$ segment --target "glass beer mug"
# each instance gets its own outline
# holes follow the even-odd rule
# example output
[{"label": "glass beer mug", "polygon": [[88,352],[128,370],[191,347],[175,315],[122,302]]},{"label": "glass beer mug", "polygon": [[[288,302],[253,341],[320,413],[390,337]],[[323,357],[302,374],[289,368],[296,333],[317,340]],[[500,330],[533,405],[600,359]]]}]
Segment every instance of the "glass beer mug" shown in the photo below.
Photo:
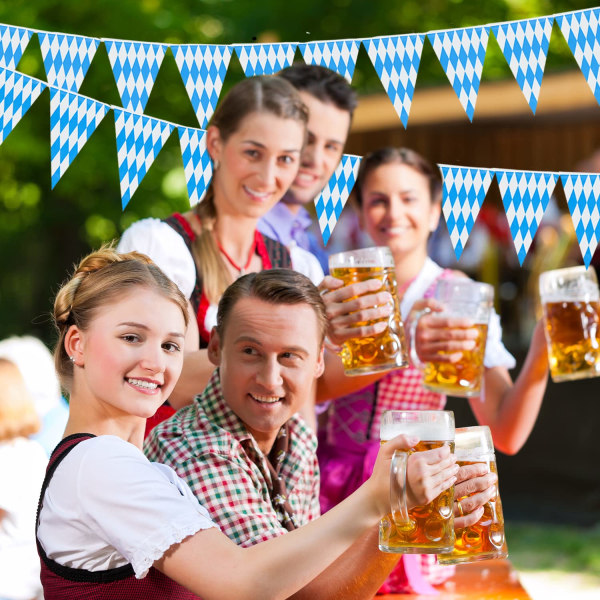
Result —
[{"label": "glass beer mug", "polygon": [[406,467],[409,454],[449,445],[453,450],[455,429],[453,412],[449,411],[387,411],[382,415],[380,439],[382,444],[400,434],[419,437],[418,445],[408,452],[396,451],[393,457],[391,471],[390,494],[391,509],[389,514],[381,519],[379,530],[379,549],[385,552],[396,553],[434,553],[449,552],[453,549],[455,540],[453,515],[454,485],[444,491],[431,502],[424,506],[416,506],[408,510],[406,500]]},{"label": "glass beer mug", "polygon": [[[506,558],[508,555],[504,529],[504,522],[501,503],[497,483],[495,496],[484,505],[484,513],[476,524],[455,531],[456,538],[453,550],[449,553],[441,554],[438,558],[439,564],[457,564],[495,558]],[[489,426],[475,426],[456,429],[455,442],[455,455],[459,466],[481,463],[487,464],[489,471],[497,474],[497,470],[493,443]]]},{"label": "glass beer mug", "polygon": [[[369,279],[380,279],[383,284],[381,290],[389,292],[393,299],[394,309],[390,316],[385,318],[388,326],[382,333],[368,337],[350,339],[344,343],[340,354],[346,375],[361,375],[394,369],[408,365],[404,328],[400,315],[400,306],[398,298],[393,257],[388,247],[374,247],[334,254],[329,257],[330,274],[334,277],[343,280],[345,285],[351,284]],[[378,321],[375,320],[356,324],[360,326],[373,324]]]},{"label": "glass beer mug", "polygon": [[464,277],[454,277],[447,279],[442,279],[437,282],[434,296],[444,307],[442,313],[434,313],[438,316],[465,317],[474,322],[474,327],[477,331],[474,348],[463,352],[461,358],[456,362],[430,362],[423,364],[419,359],[416,351],[415,342],[416,327],[421,316],[431,312],[428,308],[420,311],[412,321],[410,331],[411,346],[410,350],[412,363],[423,370],[424,379],[423,383],[425,387],[433,391],[454,396],[467,397],[480,395],[484,369],[484,359],[490,313],[492,308],[494,291],[491,285],[474,281]]},{"label": "glass beer mug", "polygon": [[558,382],[592,377],[600,375],[600,294],[594,269],[581,266],[544,272],[540,275],[539,282],[540,297],[543,311],[550,369],[552,380]]}]

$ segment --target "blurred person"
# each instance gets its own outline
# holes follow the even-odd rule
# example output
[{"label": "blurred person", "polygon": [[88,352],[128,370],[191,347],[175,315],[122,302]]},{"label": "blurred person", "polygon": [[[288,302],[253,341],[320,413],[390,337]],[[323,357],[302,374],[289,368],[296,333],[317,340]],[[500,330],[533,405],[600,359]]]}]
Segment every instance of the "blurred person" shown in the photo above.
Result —
[{"label": "blurred person", "polygon": [[38,432],[30,437],[42,445],[48,456],[61,439],[68,419],[68,404],[62,396],[51,353],[41,340],[32,336],[14,336],[0,341],[0,357],[10,360],[17,366],[23,377],[28,391],[33,400],[38,415],[41,420],[41,426]]},{"label": "blurred person", "polygon": [[[175,284],[146,257],[138,253],[119,254],[106,247],[85,257],[56,295],[53,314],[59,336],[55,352],[55,363],[62,385],[70,394],[70,415],[64,438],[52,455],[40,497],[37,533],[45,600],[92,598],[98,600],[171,598],[179,600],[200,596],[205,600],[286,599],[309,582],[357,540],[371,530],[388,510],[391,458],[395,449],[408,449],[417,440],[400,435],[385,445],[368,482],[328,515],[290,533],[249,548],[240,548],[221,532],[185,483],[166,464],[150,463],[141,450],[145,421],[170,394],[183,366],[183,347],[188,319],[187,300]],[[436,461],[412,459],[407,488],[409,506],[453,484],[456,465],[448,451]],[[322,322],[310,306],[303,306],[304,328],[282,360],[295,362],[299,345],[307,348],[303,370],[307,375],[321,370],[323,358],[320,346]],[[250,340],[237,340],[237,352],[247,365],[255,356],[245,348],[257,348]],[[233,365],[223,388],[239,389],[239,371]],[[251,336],[260,335],[260,322],[248,331]],[[229,332],[240,326],[233,319],[226,324]],[[270,367],[262,373],[269,377]]]},{"label": "blurred person", "polygon": [[[438,225],[441,212],[441,182],[437,173],[423,157],[406,148],[383,148],[363,157],[355,189],[359,215],[363,226],[376,245],[389,246],[393,255],[403,321],[420,317],[416,331],[416,350],[421,361],[454,362],[461,358],[462,352],[474,348],[477,333],[467,318],[435,316],[443,307],[431,298],[438,280],[463,274],[439,267],[427,254],[428,238]],[[321,507],[325,512],[349,494],[369,474],[376,449],[381,416],[385,410],[444,409],[446,397],[423,387],[423,373],[414,366],[389,372],[375,384],[330,403],[327,425],[321,432],[318,451],[322,474]],[[516,363],[502,343],[500,318],[494,311],[490,318],[484,362],[485,370],[482,396],[469,398],[469,403],[478,423],[490,426],[497,449],[508,454],[515,454],[526,441],[536,421],[547,385],[548,363],[543,325],[540,321],[536,326],[526,360],[514,385],[508,372]],[[383,591],[411,591],[423,585],[422,573],[412,556],[404,556],[405,573],[393,572]],[[452,568],[431,569],[432,554],[422,558],[430,583],[440,583]],[[481,475],[477,485],[491,494],[495,475]],[[342,282],[328,277],[325,283],[330,290],[325,296],[343,291]],[[333,322],[346,317],[329,314]],[[479,519],[484,512],[481,506],[477,510]],[[455,515],[460,510],[455,502]]]},{"label": "blurred person", "polygon": [[36,508],[47,462],[47,457],[43,448],[29,437],[40,429],[40,421],[20,370],[10,361],[0,357],[0,599],[5,600],[31,600],[41,593],[40,570],[35,541],[35,522]]},{"label": "blurred person", "polygon": [[[280,269],[245,275],[227,289],[220,301],[217,322],[208,347],[209,356],[217,368],[208,386],[192,405],[181,409],[172,417],[154,428],[145,441],[145,452],[149,459],[168,464],[184,479],[224,533],[240,546],[249,547],[272,538],[284,536],[319,516],[319,473],[316,455],[316,437],[297,412],[310,398],[313,381],[324,369],[323,344],[326,327],[325,305],[317,288],[304,276],[291,270]],[[374,526],[341,557],[292,597],[314,600],[370,600],[399,559],[398,555],[381,553],[378,548],[378,527]],[[457,471],[446,448],[410,455],[408,477],[411,488],[417,460],[426,460],[425,473],[447,473],[441,479],[455,478]],[[442,490],[439,486],[428,495],[432,499]]]}]

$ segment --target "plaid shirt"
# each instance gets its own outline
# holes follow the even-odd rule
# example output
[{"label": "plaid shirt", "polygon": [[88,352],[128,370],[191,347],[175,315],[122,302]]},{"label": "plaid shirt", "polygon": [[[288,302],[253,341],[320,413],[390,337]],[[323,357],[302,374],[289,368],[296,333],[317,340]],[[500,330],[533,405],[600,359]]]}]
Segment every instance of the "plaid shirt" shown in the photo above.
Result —
[{"label": "plaid shirt", "polygon": [[[202,394],[197,396],[193,404],[179,410],[174,416],[155,427],[145,441],[145,452],[149,459],[169,465],[184,479],[224,533],[239,545],[247,547],[288,532],[282,524],[283,516],[274,510],[269,493],[271,478],[264,456],[254,439],[242,422],[226,403],[222,395],[218,368]],[[316,455],[316,437],[296,414],[288,422],[289,448],[281,467],[280,474],[298,525],[302,525],[319,516],[319,473]]]}]

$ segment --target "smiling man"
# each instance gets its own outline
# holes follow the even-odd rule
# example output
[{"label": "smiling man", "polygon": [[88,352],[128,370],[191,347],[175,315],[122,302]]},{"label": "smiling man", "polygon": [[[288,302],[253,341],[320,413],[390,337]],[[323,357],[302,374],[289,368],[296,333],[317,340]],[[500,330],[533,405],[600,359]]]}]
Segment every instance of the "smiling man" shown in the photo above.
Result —
[{"label": "smiling man", "polygon": [[259,222],[258,228],[264,234],[293,249],[295,245],[311,252],[318,258],[324,271],[328,272],[327,257],[309,228],[312,223],[310,215],[304,206],[316,198],[329,180],[342,157],[344,147],[349,131],[353,113],[357,103],[357,94],[340,74],[324,67],[298,63],[281,71],[277,74],[291,83],[298,91],[309,112],[307,141],[303,149],[299,171],[293,183],[281,200]]},{"label": "smiling man", "polygon": [[[316,287],[304,276],[292,270],[275,269],[242,276],[226,290],[219,304],[217,325],[213,330],[208,349],[210,359],[217,367],[206,389],[195,401],[153,429],[145,444],[145,451],[149,459],[168,464],[185,480],[225,533],[239,545],[246,547],[283,534],[319,516],[319,477],[315,437],[297,412],[310,395],[314,380],[324,371],[323,344],[326,322],[324,303]],[[379,553],[377,542],[377,532],[375,528],[293,598],[364,600],[371,598],[397,562],[397,556]]]}]

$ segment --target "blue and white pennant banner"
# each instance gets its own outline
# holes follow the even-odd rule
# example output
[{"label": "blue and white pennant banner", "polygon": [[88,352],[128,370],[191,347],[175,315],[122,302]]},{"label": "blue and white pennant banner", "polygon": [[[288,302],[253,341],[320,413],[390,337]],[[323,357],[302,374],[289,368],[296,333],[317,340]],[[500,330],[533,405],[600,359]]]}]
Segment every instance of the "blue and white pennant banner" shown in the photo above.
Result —
[{"label": "blue and white pennant banner", "polygon": [[491,28],[506,59],[533,113],[535,114],[537,106],[553,23],[553,18],[539,18],[500,24]]},{"label": "blue and white pennant banner", "polygon": [[600,174],[560,173],[561,182],[564,191],[585,266],[589,267],[600,238]]},{"label": "blue and white pennant banner", "polygon": [[184,84],[201,127],[205,127],[215,110],[227,71],[232,54],[231,47],[224,45],[170,45]]},{"label": "blue and white pennant banner", "polygon": [[473,27],[467,28],[427,33],[436,54],[456,94],[468,117],[472,121],[474,113],[489,36],[488,29],[484,27]]},{"label": "blue and white pennant banner", "polygon": [[62,176],[106,115],[110,111],[110,106],[80,95],[62,90],[54,87],[50,87],[50,128],[51,150],[51,185],[53,189]]},{"label": "blue and white pennant banner", "polygon": [[241,65],[247,77],[258,75],[271,75],[292,64],[297,46],[297,43],[278,43],[276,44],[235,44],[231,46],[236,50]]},{"label": "blue and white pennant banner", "polygon": [[178,127],[179,138],[190,205],[193,206],[202,200],[204,194],[211,180],[213,171],[211,159],[206,146],[206,131],[202,130],[184,127]]},{"label": "blue and white pennant banner", "polygon": [[121,194],[123,210],[126,207],[135,191],[174,128],[173,124],[143,115],[132,113],[113,106],[115,119],[116,141]]},{"label": "blue and white pennant banner", "polygon": [[32,36],[33,31],[23,28],[0,24],[0,67],[3,67],[14,70],[17,66]]},{"label": "blue and white pennant banner", "polygon": [[79,90],[93,58],[100,44],[100,40],[88,37],[41,32],[38,35],[40,42],[40,47],[49,85],[57,87],[67,91],[75,92]]},{"label": "blue and white pennant banner", "polygon": [[316,213],[324,243],[326,246],[342,211],[353,188],[355,182],[362,157],[354,155],[343,155],[339,164],[334,173],[321,193],[315,200]]},{"label": "blue and white pennant banner", "polygon": [[486,169],[439,164],[443,181],[443,197],[442,208],[457,260],[459,260],[480,210],[494,175],[493,171]]},{"label": "blue and white pennant banner", "polygon": [[548,204],[551,195],[558,180],[558,174],[548,172],[504,170],[496,169],[495,173],[519,262],[522,265]]},{"label": "blue and white pennant banner", "polygon": [[298,46],[306,63],[313,65],[319,65],[330,69],[340,74],[350,83],[353,76],[360,46],[361,40],[347,39],[349,40],[322,41],[316,42],[300,43]]},{"label": "blue and white pennant banner", "polygon": [[383,37],[362,41],[378,75],[402,123],[406,129],[416,82],[425,36],[421,34]]},{"label": "blue and white pennant banner", "polygon": [[104,39],[104,42],[113,71],[117,86],[124,108],[137,113],[142,113],[145,108],[161,64],[168,46],[164,44],[155,44]]}]

